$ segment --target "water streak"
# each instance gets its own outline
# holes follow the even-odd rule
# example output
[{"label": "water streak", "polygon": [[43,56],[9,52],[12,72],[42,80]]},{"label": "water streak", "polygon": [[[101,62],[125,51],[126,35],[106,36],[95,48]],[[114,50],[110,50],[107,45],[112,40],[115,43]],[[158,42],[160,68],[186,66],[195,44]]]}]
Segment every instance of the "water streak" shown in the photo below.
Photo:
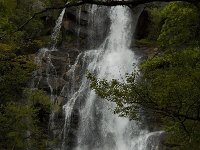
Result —
[{"label": "water streak", "polygon": [[51,39],[52,45],[50,49],[52,51],[56,51],[56,45],[58,41],[60,31],[61,27],[61,26],[65,12],[66,8],[64,8],[61,13],[56,22],[56,24],[53,30],[53,32],[51,36]]},{"label": "water streak", "polygon": [[[138,59],[134,52],[130,50],[130,45],[132,41],[133,35],[131,31],[135,30],[139,14],[139,13],[132,15],[127,7],[118,6],[110,9],[110,17],[111,21],[110,32],[108,36],[98,49],[94,50],[90,50],[85,52],[79,56],[72,70],[72,76],[79,76],[80,78],[79,89],[73,89],[70,94],[65,86],[62,92],[67,98],[67,103],[63,107],[65,114],[64,136],[62,145],[62,149],[65,150],[69,147],[66,142],[71,139],[68,135],[70,128],[71,117],[74,109],[79,105],[79,127],[77,135],[77,143],[74,149],[79,150],[145,150],[149,149],[148,140],[155,133],[150,133],[146,130],[141,130],[137,121],[129,121],[127,118],[119,117],[112,112],[115,107],[115,104],[98,98],[94,91],[89,88],[89,82],[85,76],[87,70],[95,74],[98,78],[110,80],[114,78],[124,83],[126,73],[130,73],[134,70],[137,70]],[[75,69],[78,64],[82,64],[81,74]],[[158,143],[154,143],[152,150],[156,150]],[[95,6],[92,10],[91,14],[94,14],[97,8]],[[76,82],[73,79],[72,82]]]},{"label": "water streak", "polygon": [[[59,37],[61,26],[65,12],[65,8],[64,8],[58,18],[56,22],[56,24],[53,30],[53,32],[51,36],[51,47],[49,48],[41,48],[38,52],[35,58],[35,65],[36,63],[39,69],[35,71],[34,70],[33,76],[34,74],[34,79],[33,79],[31,87],[34,88],[39,88],[40,84],[45,84],[40,82],[46,80],[46,83],[50,91],[51,102],[54,103],[57,97],[58,96],[56,92],[58,91],[58,78],[57,71],[52,61],[52,57],[51,52],[56,51],[57,51],[56,45]],[[54,115],[55,115],[52,111],[52,113],[50,116],[49,127],[50,129],[54,128]]]}]

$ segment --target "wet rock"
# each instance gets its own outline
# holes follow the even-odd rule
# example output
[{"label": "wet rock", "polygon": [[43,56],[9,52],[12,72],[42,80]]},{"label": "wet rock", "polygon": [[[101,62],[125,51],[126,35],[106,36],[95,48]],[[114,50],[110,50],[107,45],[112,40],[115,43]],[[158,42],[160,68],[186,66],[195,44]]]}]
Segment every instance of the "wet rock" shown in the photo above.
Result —
[{"label": "wet rock", "polygon": [[165,132],[159,131],[155,132],[150,133],[149,138],[148,136],[146,143],[147,141],[147,149],[154,150],[154,149],[161,150],[163,149],[163,144],[162,144],[165,138]]},{"label": "wet rock", "polygon": [[80,19],[78,15],[79,11],[80,8],[74,7],[72,7],[66,11],[67,20],[71,20],[72,22],[76,22],[80,24],[82,26],[87,26],[88,24],[88,16],[89,18],[88,14],[89,16],[88,10],[81,8],[81,12]]},{"label": "wet rock", "polygon": [[144,9],[140,15],[138,21],[136,28],[135,38],[137,39],[141,39],[146,38],[148,34],[150,29],[149,27],[151,22],[149,13],[148,11]]},{"label": "wet rock", "polygon": [[[62,45],[66,45],[68,48],[72,47],[76,47],[80,50],[90,49],[97,48],[103,41],[108,33],[108,28],[105,28],[105,26],[108,26],[110,22],[107,12],[108,11],[98,11],[98,9],[109,9],[107,8],[94,8],[97,9],[97,13],[93,14],[92,14],[88,12],[92,10],[91,9],[89,5],[85,6],[78,7],[73,7],[69,9],[66,10],[66,14],[64,18],[63,25],[64,28],[62,32],[63,37],[62,44]],[[101,18],[99,19],[94,19],[96,18]],[[73,39],[74,37],[74,40],[70,40]],[[89,42],[90,44],[87,43]]]},{"label": "wet rock", "polygon": [[37,11],[43,10],[45,8],[45,4],[39,0],[35,1],[33,1],[32,4],[32,8]]}]

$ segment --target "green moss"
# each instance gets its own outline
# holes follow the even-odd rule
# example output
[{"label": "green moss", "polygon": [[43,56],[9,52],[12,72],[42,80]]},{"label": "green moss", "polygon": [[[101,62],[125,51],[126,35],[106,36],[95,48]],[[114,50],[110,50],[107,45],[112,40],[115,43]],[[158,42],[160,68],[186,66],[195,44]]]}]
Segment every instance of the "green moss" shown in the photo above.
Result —
[{"label": "green moss", "polygon": [[153,47],[157,47],[158,45],[159,44],[155,41],[147,39],[140,39],[142,40],[137,40],[136,39],[135,44],[141,46]]},{"label": "green moss", "polygon": [[12,51],[14,49],[13,46],[8,45],[6,44],[0,43],[0,50],[1,52],[6,51]]}]

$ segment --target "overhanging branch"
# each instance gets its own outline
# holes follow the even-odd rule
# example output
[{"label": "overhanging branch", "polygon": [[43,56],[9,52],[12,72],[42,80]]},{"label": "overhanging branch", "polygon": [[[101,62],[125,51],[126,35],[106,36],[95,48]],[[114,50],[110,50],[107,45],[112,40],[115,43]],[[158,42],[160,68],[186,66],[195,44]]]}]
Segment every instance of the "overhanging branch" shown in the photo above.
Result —
[{"label": "overhanging branch", "polygon": [[[108,0],[104,1],[100,0],[83,0],[81,1],[80,1],[68,3],[62,6],[58,7],[52,7],[46,8],[41,11],[35,13],[26,21],[14,31],[12,32],[14,33],[21,30],[32,20],[37,16],[43,13],[53,10],[59,10],[61,9],[73,7],[88,4],[92,4],[102,6],[122,6],[135,7],[139,5],[154,2],[164,2],[181,1],[191,3],[196,5],[197,4],[199,3],[199,0],[130,0],[126,1],[122,0],[119,1],[115,0]],[[7,34],[4,34],[4,35],[0,37],[1,40]]]}]

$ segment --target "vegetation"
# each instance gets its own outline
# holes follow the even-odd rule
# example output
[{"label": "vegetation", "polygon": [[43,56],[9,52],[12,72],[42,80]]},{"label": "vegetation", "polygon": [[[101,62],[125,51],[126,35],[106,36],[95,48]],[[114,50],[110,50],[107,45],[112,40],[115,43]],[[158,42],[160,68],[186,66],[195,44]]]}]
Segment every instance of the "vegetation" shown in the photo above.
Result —
[{"label": "vegetation", "polygon": [[91,81],[91,86],[101,98],[105,98],[118,104],[114,112],[132,119],[140,119],[141,114],[144,114],[160,122],[160,128],[168,133],[165,143],[175,145],[174,149],[195,150],[200,149],[200,102],[199,98],[200,88],[200,58],[199,37],[200,21],[199,10],[193,5],[181,2],[172,2],[162,7],[160,6],[151,7],[150,9],[152,21],[151,26],[152,31],[149,34],[143,41],[152,41],[154,46],[156,42],[160,50],[158,55],[149,58],[142,62],[140,66],[140,76],[138,73],[134,72],[126,77],[126,83],[121,83],[114,79],[111,81],[97,79],[92,74],[88,74],[88,77]]},{"label": "vegetation", "polygon": [[[115,112],[133,119],[141,119],[139,114],[149,115],[152,119],[159,120],[160,128],[168,132],[167,140],[164,142],[176,145],[175,149],[200,149],[200,99],[200,50],[199,46],[200,16],[198,5],[194,5],[182,2],[175,2],[162,6],[151,6],[149,10],[151,17],[151,24],[148,36],[140,41],[147,45],[159,47],[160,53],[156,56],[149,58],[140,64],[140,76],[136,73],[126,76],[127,83],[121,83],[116,80],[109,81],[96,79],[93,75],[88,74],[91,81],[91,87],[95,89],[98,95],[109,100],[118,103]],[[50,35],[55,20],[54,16],[58,16],[58,11],[51,11],[50,15],[45,12],[37,15],[29,22],[22,26],[27,19],[32,17],[34,13],[42,10],[47,7],[63,7],[66,1],[64,0],[25,0],[1,0],[0,3],[0,103],[0,149],[3,150],[25,149],[29,147],[33,149],[45,149],[48,141],[47,127],[49,119],[49,115],[53,107],[45,91],[27,88],[31,79],[31,75],[37,66],[33,63],[32,56],[38,49],[49,43]],[[123,4],[130,6],[135,1],[113,1],[86,1],[79,4],[89,3],[93,3],[110,6]],[[141,3],[145,3],[149,0],[141,0]],[[77,1],[71,0],[72,4]],[[192,2],[198,2],[198,0],[194,0]],[[70,41],[75,39],[65,39]],[[72,5],[68,4],[69,8]]]},{"label": "vegetation", "polygon": [[[63,4],[63,1],[57,1],[53,3],[49,0],[44,0],[40,3],[36,0],[0,0],[0,17],[1,15],[0,24],[0,149],[3,150],[25,149],[31,147],[34,149],[45,149],[47,142],[49,114],[50,114],[52,105],[49,97],[44,91],[31,89],[28,88],[28,84],[31,79],[32,73],[37,67],[33,61],[33,54],[37,52],[38,49],[47,44],[52,29],[51,25],[47,25],[44,21],[44,18],[46,18],[47,14],[43,14],[37,17],[23,28],[18,30],[22,23],[41,7],[45,7],[45,5],[54,5]],[[52,14],[52,18],[54,18],[54,11]],[[52,19],[52,23],[56,20]]]}]

